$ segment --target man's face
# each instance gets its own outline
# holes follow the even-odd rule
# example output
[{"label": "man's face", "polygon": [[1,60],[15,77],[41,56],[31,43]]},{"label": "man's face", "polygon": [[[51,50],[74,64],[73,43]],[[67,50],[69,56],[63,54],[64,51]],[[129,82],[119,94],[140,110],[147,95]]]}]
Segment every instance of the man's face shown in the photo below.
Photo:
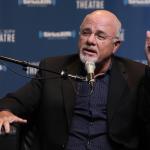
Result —
[{"label": "man's face", "polygon": [[90,16],[86,17],[81,26],[80,36],[78,45],[79,47],[79,51],[80,57],[82,62],[91,61],[97,63],[99,63],[107,59],[108,58],[117,50],[118,46],[117,47],[114,41],[116,34],[116,28],[112,26],[111,21],[113,21],[111,17],[110,20],[108,17],[92,15]]}]

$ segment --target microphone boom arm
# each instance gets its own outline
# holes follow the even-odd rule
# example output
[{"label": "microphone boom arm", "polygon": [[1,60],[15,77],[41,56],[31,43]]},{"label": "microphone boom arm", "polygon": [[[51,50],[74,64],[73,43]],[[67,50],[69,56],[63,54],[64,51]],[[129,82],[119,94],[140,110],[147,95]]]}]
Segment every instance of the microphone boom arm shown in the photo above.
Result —
[{"label": "microphone boom arm", "polygon": [[42,68],[36,65],[31,64],[25,61],[22,61],[11,58],[10,57],[0,56],[0,60],[2,60],[6,61],[20,65],[24,67],[30,67],[35,68],[40,70],[45,71],[59,75],[62,77],[67,78],[69,78],[81,81],[86,81],[86,78],[81,76],[69,74],[67,73],[66,73],[63,69],[60,73],[55,71]]}]

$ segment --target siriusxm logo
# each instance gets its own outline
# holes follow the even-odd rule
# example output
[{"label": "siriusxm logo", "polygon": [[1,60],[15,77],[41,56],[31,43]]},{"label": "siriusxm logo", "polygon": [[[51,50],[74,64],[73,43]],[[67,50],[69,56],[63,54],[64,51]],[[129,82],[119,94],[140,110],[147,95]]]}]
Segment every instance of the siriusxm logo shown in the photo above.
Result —
[{"label": "siriusxm logo", "polygon": [[46,6],[54,5],[52,6],[56,5],[56,0],[18,0],[18,5],[31,6],[31,7],[34,6],[43,6],[41,7]]},{"label": "siriusxm logo", "polygon": [[137,6],[150,6],[150,0],[124,0],[123,3],[124,1],[124,5],[128,5]]},{"label": "siriusxm logo", "polygon": [[0,71],[2,71],[6,72],[7,71],[7,67],[4,65],[0,65]]},{"label": "siriusxm logo", "polygon": [[[28,75],[32,75],[32,76],[36,74],[38,70],[38,69],[30,67],[26,67],[26,74]],[[38,67],[39,63],[40,62],[32,62],[29,64],[36,65],[37,65]]]},{"label": "siriusxm logo", "polygon": [[74,31],[61,31],[57,32],[51,31],[53,32],[47,31],[39,31],[39,38],[41,39],[45,38],[51,40],[55,39],[53,40],[58,39],[62,39],[75,38],[76,36],[76,31],[72,30]]},{"label": "siriusxm logo", "polygon": [[76,8],[79,9],[104,9],[104,0],[76,0]]},{"label": "siriusxm logo", "polygon": [[15,41],[15,30],[13,29],[0,29],[0,43],[14,43]]}]

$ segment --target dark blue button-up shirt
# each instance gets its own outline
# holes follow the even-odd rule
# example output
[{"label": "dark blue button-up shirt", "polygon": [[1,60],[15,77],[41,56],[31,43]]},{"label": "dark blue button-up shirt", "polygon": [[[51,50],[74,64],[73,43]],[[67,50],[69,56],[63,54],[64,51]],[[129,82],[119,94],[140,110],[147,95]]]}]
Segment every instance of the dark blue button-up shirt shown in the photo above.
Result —
[{"label": "dark blue button-up shirt", "polygon": [[70,129],[68,142],[66,148],[66,150],[112,150],[111,146],[107,133],[108,133],[107,126],[107,111],[106,107],[107,103],[108,88],[109,80],[109,72],[105,75],[97,78],[95,84],[94,91],[90,96],[90,88],[87,82],[82,82],[78,83],[77,90],[78,88],[78,95],[76,96],[76,100],[74,110],[74,115],[72,121],[71,127]]}]

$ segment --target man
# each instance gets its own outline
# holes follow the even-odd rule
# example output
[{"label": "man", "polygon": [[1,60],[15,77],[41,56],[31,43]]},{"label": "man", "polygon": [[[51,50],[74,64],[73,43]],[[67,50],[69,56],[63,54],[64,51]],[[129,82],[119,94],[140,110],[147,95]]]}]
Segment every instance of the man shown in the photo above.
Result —
[{"label": "man", "polygon": [[[34,79],[29,83],[14,93],[9,94],[4,98],[0,102],[0,129],[3,127],[6,133],[10,133],[10,124],[15,122],[20,123],[27,123],[33,120],[37,128],[36,135],[32,143],[31,150],[62,150],[60,149],[72,150],[146,150],[150,148],[149,142],[150,133],[150,96],[149,92],[150,74],[150,70],[148,66],[120,57],[114,56],[120,45],[120,34],[121,24],[117,17],[109,11],[103,10],[97,10],[87,15],[84,19],[80,27],[79,50],[79,55],[74,55],[51,58],[47,58],[40,63],[40,67],[45,69],[57,71],[66,70],[70,74],[76,74],[80,76],[86,76],[85,64],[95,64],[94,78],[93,80],[92,75],[89,79],[89,84],[84,81],[76,81],[66,78],[62,78],[58,75],[40,70],[37,74],[37,79]],[[150,66],[149,41],[150,33],[147,31],[147,38],[145,46],[148,63]]]}]

